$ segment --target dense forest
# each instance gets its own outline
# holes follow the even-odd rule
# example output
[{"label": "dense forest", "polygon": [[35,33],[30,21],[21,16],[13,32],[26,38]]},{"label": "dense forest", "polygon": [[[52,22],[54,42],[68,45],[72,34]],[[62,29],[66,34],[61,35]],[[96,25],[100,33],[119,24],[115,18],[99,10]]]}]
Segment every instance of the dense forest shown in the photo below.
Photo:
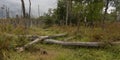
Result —
[{"label": "dense forest", "polygon": [[[11,17],[10,9],[12,8],[6,6],[5,4],[0,7],[0,56],[0,60],[120,60],[120,0],[57,0],[57,7],[55,8],[49,8],[48,12],[43,14],[40,13],[40,6],[33,6],[38,8],[38,17],[33,16],[32,13],[32,0],[28,0],[29,4],[27,9],[26,7],[25,0],[20,0],[21,6],[21,13],[17,14],[13,17]],[[0,1],[0,2],[4,2],[2,1]]]}]

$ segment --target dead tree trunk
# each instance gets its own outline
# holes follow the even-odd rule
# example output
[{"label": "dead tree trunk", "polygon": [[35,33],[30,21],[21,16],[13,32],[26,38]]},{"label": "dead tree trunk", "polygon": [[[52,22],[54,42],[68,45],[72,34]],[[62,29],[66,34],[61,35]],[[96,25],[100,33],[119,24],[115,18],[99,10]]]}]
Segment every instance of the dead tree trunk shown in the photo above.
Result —
[{"label": "dead tree trunk", "polygon": [[2,11],[2,16],[4,19],[4,13],[5,5],[4,5],[1,7]]},{"label": "dead tree trunk", "polygon": [[39,18],[41,14],[40,13],[40,6],[38,4],[38,16]]},{"label": "dead tree trunk", "polygon": [[86,47],[103,47],[107,45],[107,44],[114,45],[119,45],[120,43],[120,42],[111,42],[107,43],[103,42],[67,42],[56,40],[51,39],[47,39],[43,41],[43,42],[51,44],[57,44],[65,46],[73,46]]},{"label": "dead tree trunk", "polygon": [[10,9],[6,7],[6,18],[10,18],[9,10]]},{"label": "dead tree trunk", "polygon": [[29,0],[29,18],[31,18],[31,0]]},{"label": "dead tree trunk", "polygon": [[26,16],[25,5],[24,0],[21,0],[22,6],[22,8],[23,18],[27,17]]},{"label": "dead tree trunk", "polygon": [[68,25],[68,21],[69,15],[69,0],[66,0],[66,25]]},{"label": "dead tree trunk", "polygon": [[66,25],[70,24],[69,23],[72,12],[72,0],[66,0]]},{"label": "dead tree trunk", "polygon": [[72,0],[69,0],[69,25],[72,24],[71,17],[72,19]]},{"label": "dead tree trunk", "polygon": [[33,41],[27,44],[22,47],[15,48],[20,52],[24,51],[24,49],[36,43],[44,41],[46,39],[54,38],[59,37],[65,36],[67,34],[56,34],[58,35],[46,36],[39,36],[41,37],[37,36],[39,37],[37,38]]},{"label": "dead tree trunk", "polygon": [[[58,35],[46,36],[41,36],[27,35],[18,35],[22,37],[23,36],[24,37],[33,38],[34,40],[29,43],[24,45],[24,46],[16,48],[18,52],[21,52],[25,50],[25,48],[26,48],[32,45],[37,43],[42,42],[50,44],[56,44],[64,46],[73,46],[77,47],[75,46],[80,47],[103,47],[107,45],[111,45],[111,46],[115,45],[119,45],[120,43],[120,41],[116,42],[64,42],[67,40],[74,38],[75,37],[72,37],[65,39],[65,41],[61,41],[52,39],[50,38],[62,37],[67,35],[65,34],[56,34]],[[19,36],[9,34],[5,34],[8,36],[17,38]]]}]

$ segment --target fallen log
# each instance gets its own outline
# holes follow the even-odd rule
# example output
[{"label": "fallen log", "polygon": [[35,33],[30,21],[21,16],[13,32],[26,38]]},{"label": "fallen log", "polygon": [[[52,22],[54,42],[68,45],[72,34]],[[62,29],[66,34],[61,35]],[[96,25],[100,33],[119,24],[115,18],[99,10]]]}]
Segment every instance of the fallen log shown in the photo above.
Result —
[{"label": "fallen log", "polygon": [[46,38],[47,39],[52,38],[61,37],[67,35],[67,33],[62,33],[64,34],[59,34],[47,36],[43,36],[35,35],[19,35],[9,34],[5,34],[5,36],[14,37],[15,38],[24,37],[32,39],[36,40],[34,39],[39,38]]},{"label": "fallen log", "polygon": [[[5,36],[14,37],[14,38],[19,38],[19,37],[34,38],[35,39],[35,38],[38,38],[41,37],[41,36],[38,35],[14,35],[14,34],[5,34]],[[43,37],[43,36],[42,37]]]},{"label": "fallen log", "polygon": [[25,50],[24,49],[36,43],[44,41],[46,39],[48,39],[53,38],[66,36],[68,34],[55,34],[57,35],[45,36],[40,36],[31,42],[27,44],[22,47],[17,47],[17,49],[16,47],[17,51],[21,52]]},{"label": "fallen log", "polygon": [[107,45],[107,44],[114,45],[119,45],[120,43],[120,42],[111,42],[107,43],[103,42],[68,42],[60,41],[51,39],[47,39],[43,41],[43,42],[51,44],[57,44],[65,46],[73,46],[86,47],[103,47]]}]

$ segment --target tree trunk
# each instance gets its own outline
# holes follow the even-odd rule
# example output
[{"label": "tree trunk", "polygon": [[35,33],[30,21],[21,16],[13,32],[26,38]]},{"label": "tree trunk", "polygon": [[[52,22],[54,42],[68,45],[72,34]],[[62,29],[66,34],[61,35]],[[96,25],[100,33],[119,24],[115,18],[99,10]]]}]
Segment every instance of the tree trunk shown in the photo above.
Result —
[{"label": "tree trunk", "polygon": [[68,21],[69,25],[72,24],[71,17],[72,19],[72,0],[69,0],[69,23]]},{"label": "tree trunk", "polygon": [[72,46],[85,47],[103,47],[107,45],[107,44],[112,45],[119,45],[120,43],[120,42],[111,42],[107,43],[103,42],[68,42],[60,41],[51,39],[47,39],[43,41],[43,42],[51,44],[57,44],[65,46]]},{"label": "tree trunk", "polygon": [[[46,36],[37,36],[37,38],[34,38],[36,39],[31,42],[27,44],[26,44],[22,47],[15,48],[20,52],[24,51],[24,49],[36,43],[44,41],[46,39],[48,39],[53,38],[66,36],[66,34],[56,34],[58,35]],[[14,36],[15,35],[8,35],[10,36]],[[28,35],[28,37],[30,36],[32,35]],[[15,37],[16,37],[17,36],[15,36]]]},{"label": "tree trunk", "polygon": [[38,4],[38,17],[40,17],[40,6]]},{"label": "tree trunk", "polygon": [[22,6],[23,18],[27,17],[26,16],[25,5],[24,0],[21,0]]},{"label": "tree trunk", "polygon": [[29,18],[31,18],[31,0],[29,0]]},{"label": "tree trunk", "polygon": [[9,12],[9,8],[6,7],[6,18],[10,18]]},{"label": "tree trunk", "polygon": [[69,0],[66,0],[66,25],[68,25],[68,21],[69,15]]},{"label": "tree trunk", "polygon": [[67,26],[70,20],[72,9],[72,0],[66,0],[66,24]]}]

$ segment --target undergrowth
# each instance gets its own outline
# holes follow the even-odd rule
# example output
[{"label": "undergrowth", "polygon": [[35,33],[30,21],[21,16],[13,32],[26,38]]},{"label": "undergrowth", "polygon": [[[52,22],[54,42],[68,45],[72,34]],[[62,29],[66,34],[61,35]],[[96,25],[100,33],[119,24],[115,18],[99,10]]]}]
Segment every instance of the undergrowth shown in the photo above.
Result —
[{"label": "undergrowth", "polygon": [[[38,44],[33,45],[30,49],[30,50],[20,53],[17,53],[14,49],[14,48],[22,46],[27,43],[30,42],[29,39],[28,39],[24,37],[20,37],[16,38],[7,36],[6,34],[23,35],[43,35],[41,36],[48,35],[52,35],[62,33],[67,33],[69,34],[65,37],[57,38],[55,39],[62,40],[63,40],[67,38],[68,37],[75,37],[71,39],[66,41],[87,42],[92,42],[94,41],[101,42],[99,41],[106,42],[120,41],[120,23],[113,23],[111,24],[107,23],[104,28],[104,29],[98,26],[99,27],[90,27],[80,26],[79,31],[77,27],[73,26],[55,26],[57,25],[44,29],[45,28],[41,28],[35,27],[27,28],[21,25],[15,26],[14,26],[7,24],[4,25],[0,24],[0,60],[120,60],[120,46],[110,46],[102,48],[88,48],[90,47],[85,48],[79,47],[81,48],[68,48],[62,47],[58,45],[54,45]],[[46,55],[41,54],[40,50],[38,49],[43,48],[49,53]],[[34,47],[36,48],[33,48]],[[37,49],[39,50],[36,50]],[[36,52],[33,52],[34,51]]]}]

